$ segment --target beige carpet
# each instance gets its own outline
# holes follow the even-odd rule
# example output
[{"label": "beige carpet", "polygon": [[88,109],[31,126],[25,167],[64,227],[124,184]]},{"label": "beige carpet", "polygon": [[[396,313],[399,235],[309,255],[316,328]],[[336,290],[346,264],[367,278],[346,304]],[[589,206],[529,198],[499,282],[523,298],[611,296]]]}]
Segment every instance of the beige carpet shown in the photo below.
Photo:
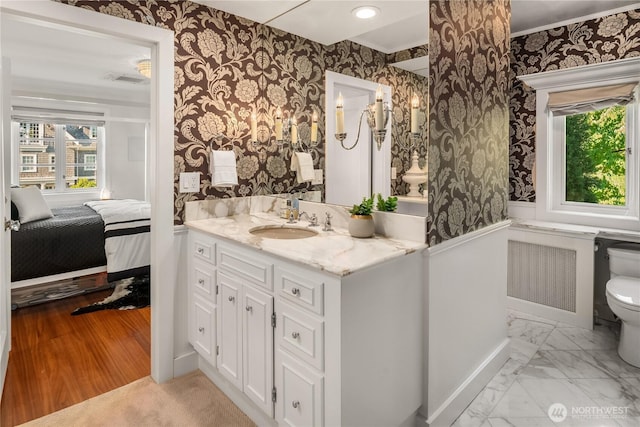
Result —
[{"label": "beige carpet", "polygon": [[123,427],[129,426],[142,427],[150,426],[187,427],[214,426],[218,427],[235,426],[242,427],[256,425],[232,402],[199,370],[163,384],[156,384],[149,376],[107,393],[22,425],[24,427],[92,427],[96,426]]}]

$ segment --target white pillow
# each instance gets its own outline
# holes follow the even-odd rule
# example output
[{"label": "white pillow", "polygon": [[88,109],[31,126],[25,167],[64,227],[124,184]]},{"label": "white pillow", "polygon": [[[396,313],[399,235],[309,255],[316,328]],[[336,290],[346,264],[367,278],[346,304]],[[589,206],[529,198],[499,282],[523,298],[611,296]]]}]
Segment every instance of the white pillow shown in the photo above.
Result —
[{"label": "white pillow", "polygon": [[40,191],[37,187],[27,187],[23,188],[11,188],[11,198],[18,209],[19,215],[19,219],[21,223],[26,223],[40,219],[51,218],[53,215],[45,201]]}]

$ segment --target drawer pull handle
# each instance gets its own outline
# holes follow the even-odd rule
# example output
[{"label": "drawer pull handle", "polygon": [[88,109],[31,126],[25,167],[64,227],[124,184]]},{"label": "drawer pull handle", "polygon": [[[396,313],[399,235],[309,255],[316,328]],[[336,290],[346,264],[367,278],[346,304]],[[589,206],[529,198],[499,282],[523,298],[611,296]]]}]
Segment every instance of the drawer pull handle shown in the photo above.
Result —
[{"label": "drawer pull handle", "polygon": [[292,332],[291,336],[293,337],[291,338],[298,339],[300,335],[299,332]]},{"label": "drawer pull handle", "polygon": [[300,402],[298,401],[293,401],[292,404],[293,408],[295,408],[296,409],[300,407]]},{"label": "drawer pull handle", "polygon": [[245,309],[247,312],[252,312],[252,306],[246,306]]},{"label": "drawer pull handle", "polygon": [[198,330],[200,333],[204,333],[205,329],[204,327],[199,327]]},{"label": "drawer pull handle", "polygon": [[228,301],[233,302],[235,301],[235,297],[233,296],[229,296],[228,299]]},{"label": "drawer pull handle", "polygon": [[292,294],[296,296],[300,296],[300,289],[298,288],[292,288],[291,293],[292,291]]},{"label": "drawer pull handle", "polygon": [[204,253],[204,248],[200,247],[197,250],[198,254],[203,255]]}]

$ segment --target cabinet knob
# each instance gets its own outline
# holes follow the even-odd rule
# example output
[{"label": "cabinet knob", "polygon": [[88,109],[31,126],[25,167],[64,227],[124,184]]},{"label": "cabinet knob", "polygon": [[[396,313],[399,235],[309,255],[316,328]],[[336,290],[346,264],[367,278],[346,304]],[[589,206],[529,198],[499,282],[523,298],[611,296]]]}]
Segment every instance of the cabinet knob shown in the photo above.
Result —
[{"label": "cabinet knob", "polygon": [[198,282],[200,285],[204,285],[204,278],[203,280],[202,278],[198,280]]},{"label": "cabinet knob", "polygon": [[198,330],[200,333],[204,333],[205,329],[204,327],[199,327]]},{"label": "cabinet knob", "polygon": [[293,337],[291,338],[298,339],[300,335],[299,332],[292,332],[291,336]]},{"label": "cabinet knob", "polygon": [[300,289],[298,288],[292,288],[291,292],[292,292],[293,295],[298,296],[300,295]]},{"label": "cabinet knob", "polygon": [[246,306],[245,309],[247,312],[252,312],[252,306]]},{"label": "cabinet knob", "polygon": [[298,408],[300,407],[300,402],[296,400],[297,401],[293,401],[292,404],[293,408],[297,409]]},{"label": "cabinet knob", "polygon": [[228,301],[233,302],[235,301],[235,297],[233,296],[229,296],[228,299]]},{"label": "cabinet knob", "polygon": [[197,250],[198,254],[202,255],[204,253],[204,249],[201,247],[200,246]]}]

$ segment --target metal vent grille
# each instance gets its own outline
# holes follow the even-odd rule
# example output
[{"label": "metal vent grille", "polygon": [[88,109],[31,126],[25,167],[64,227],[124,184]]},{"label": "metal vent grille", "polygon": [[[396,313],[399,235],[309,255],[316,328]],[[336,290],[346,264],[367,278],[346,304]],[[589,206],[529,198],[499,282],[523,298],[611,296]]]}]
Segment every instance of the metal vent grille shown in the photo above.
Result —
[{"label": "metal vent grille", "polygon": [[509,241],[508,248],[508,277],[507,294],[512,297],[572,312],[576,312],[576,252],[573,250],[516,241]]}]

